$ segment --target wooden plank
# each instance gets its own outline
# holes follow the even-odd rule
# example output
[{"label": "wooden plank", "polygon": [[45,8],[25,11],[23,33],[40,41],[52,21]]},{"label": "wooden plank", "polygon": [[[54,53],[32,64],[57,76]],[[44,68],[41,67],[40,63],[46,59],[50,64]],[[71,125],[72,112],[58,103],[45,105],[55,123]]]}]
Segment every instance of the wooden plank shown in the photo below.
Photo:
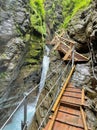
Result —
[{"label": "wooden plank", "polygon": [[56,121],[61,122],[59,123],[70,125],[68,126],[73,126],[79,128],[83,128],[83,126],[79,124],[75,123],[67,122],[69,121],[63,121],[59,119],[61,118],[56,118]]},{"label": "wooden plank", "polygon": [[62,96],[65,90],[70,79],[75,68],[75,65],[74,65],[71,70],[67,79],[59,95],[52,109],[52,111],[56,111],[55,110],[57,107]]},{"label": "wooden plank", "polygon": [[84,128],[84,130],[88,130],[88,129],[85,116],[82,106],[80,106],[80,109],[83,122]]},{"label": "wooden plank", "polygon": [[81,56],[87,60],[88,60],[90,59],[85,56],[77,52],[74,52],[77,54]]},{"label": "wooden plank", "polygon": [[67,59],[71,53],[72,51],[72,47],[66,54],[63,58],[63,60],[67,60]]},{"label": "wooden plank", "polygon": [[56,117],[58,112],[59,107],[58,105],[51,119],[48,130],[52,130]]},{"label": "wooden plank", "polygon": [[85,96],[84,93],[84,89],[82,89],[82,105],[84,105]]}]

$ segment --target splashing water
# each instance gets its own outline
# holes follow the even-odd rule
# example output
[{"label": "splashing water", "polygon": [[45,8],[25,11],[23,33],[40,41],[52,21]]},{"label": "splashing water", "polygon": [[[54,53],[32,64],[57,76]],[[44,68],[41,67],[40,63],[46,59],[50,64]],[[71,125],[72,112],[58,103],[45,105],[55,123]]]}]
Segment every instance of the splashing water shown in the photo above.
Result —
[{"label": "splashing water", "polygon": [[[47,73],[49,66],[50,61],[49,56],[50,49],[46,46],[45,47],[45,53],[43,59],[42,68],[41,81],[40,79],[39,93],[35,101],[31,104],[27,105],[27,122],[28,120],[27,125],[29,125],[30,124],[34,115],[35,111],[35,110],[39,96],[40,93],[44,86]],[[24,106],[20,107],[16,113],[14,115],[11,121],[5,126],[3,130],[21,130],[21,121],[25,120],[24,119],[24,107],[22,107]]]}]

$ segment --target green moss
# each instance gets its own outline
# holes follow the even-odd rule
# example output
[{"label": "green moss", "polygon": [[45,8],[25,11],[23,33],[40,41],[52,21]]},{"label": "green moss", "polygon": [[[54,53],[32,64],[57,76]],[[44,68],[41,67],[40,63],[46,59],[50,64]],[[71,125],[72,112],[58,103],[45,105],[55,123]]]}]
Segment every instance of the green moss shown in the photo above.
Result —
[{"label": "green moss", "polygon": [[46,34],[46,28],[44,20],[45,18],[45,13],[44,4],[44,0],[30,0],[30,6],[31,10],[30,17],[31,27],[33,28],[38,32],[43,35]]},{"label": "green moss", "polygon": [[73,17],[80,9],[84,9],[85,7],[89,6],[89,5],[92,0],[53,0],[55,1],[50,0],[50,4],[49,5],[47,1],[46,8],[46,14],[47,18],[46,18],[48,23],[49,23],[51,29],[53,29],[55,31],[61,28],[66,28],[68,24]]},{"label": "green moss", "polygon": [[29,64],[38,64],[39,62],[35,59],[28,58],[27,60],[26,58],[26,62]]},{"label": "green moss", "polygon": [[30,42],[29,47],[28,45],[28,50],[29,50],[26,56],[25,63],[30,64],[39,64],[41,61],[43,53],[43,47],[41,43],[35,41],[35,44],[34,42]]},{"label": "green moss", "polygon": [[31,36],[30,38],[30,34],[26,34],[24,37],[24,41],[26,41],[26,42],[30,40]]},{"label": "green moss", "polygon": [[1,79],[5,78],[7,74],[5,73],[7,72],[1,72],[0,75],[0,79]]},{"label": "green moss", "polygon": [[84,9],[85,7],[89,6],[89,5],[91,1],[92,0],[67,0],[65,1],[63,0],[62,4],[64,8],[63,9],[64,22],[63,23],[61,27],[64,28],[62,27],[66,28],[69,22],[72,18],[80,9]]}]

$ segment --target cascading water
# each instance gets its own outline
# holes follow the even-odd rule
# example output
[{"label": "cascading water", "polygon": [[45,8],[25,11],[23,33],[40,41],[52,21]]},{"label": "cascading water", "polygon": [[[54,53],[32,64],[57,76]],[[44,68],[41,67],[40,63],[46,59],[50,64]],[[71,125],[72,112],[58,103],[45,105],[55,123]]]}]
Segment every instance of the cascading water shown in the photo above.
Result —
[{"label": "cascading water", "polygon": [[[42,65],[42,72],[40,82],[39,89],[39,93],[36,100],[32,104],[28,104],[27,107],[27,119],[28,123],[27,121],[28,125],[29,125],[34,115],[35,111],[35,110],[39,96],[44,86],[46,78],[47,73],[49,66],[50,61],[49,56],[50,49],[46,46],[45,45],[45,49]],[[1,130],[21,130],[21,121],[23,121],[24,117],[23,112],[24,114],[24,110],[23,106],[21,107],[20,107],[16,113],[14,115],[12,119],[9,123],[10,124],[8,124],[4,127],[5,128]]]},{"label": "cascading water", "polygon": [[45,83],[47,73],[49,66],[50,60],[48,54],[49,56],[49,52],[50,50],[46,45],[45,47],[45,51],[46,53],[43,58],[42,69],[42,70],[41,78],[40,83],[39,89],[40,93],[43,88]]}]

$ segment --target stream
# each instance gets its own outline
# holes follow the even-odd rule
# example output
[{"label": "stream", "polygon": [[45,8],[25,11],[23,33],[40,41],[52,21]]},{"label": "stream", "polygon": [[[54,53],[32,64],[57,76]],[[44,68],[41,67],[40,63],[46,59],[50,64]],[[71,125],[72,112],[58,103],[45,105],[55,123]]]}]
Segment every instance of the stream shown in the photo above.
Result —
[{"label": "stream", "polygon": [[[31,122],[33,118],[35,111],[35,110],[39,96],[45,84],[46,77],[49,66],[50,61],[49,56],[50,49],[46,46],[45,47],[44,55],[42,65],[42,70],[40,82],[39,89],[39,93],[36,99],[33,103],[27,105],[27,124],[29,125]],[[16,112],[9,123],[4,127],[5,128],[0,130],[21,130],[21,121],[23,121],[24,117],[23,112],[24,114],[24,106],[21,106],[18,110],[17,112],[16,110]]]}]

